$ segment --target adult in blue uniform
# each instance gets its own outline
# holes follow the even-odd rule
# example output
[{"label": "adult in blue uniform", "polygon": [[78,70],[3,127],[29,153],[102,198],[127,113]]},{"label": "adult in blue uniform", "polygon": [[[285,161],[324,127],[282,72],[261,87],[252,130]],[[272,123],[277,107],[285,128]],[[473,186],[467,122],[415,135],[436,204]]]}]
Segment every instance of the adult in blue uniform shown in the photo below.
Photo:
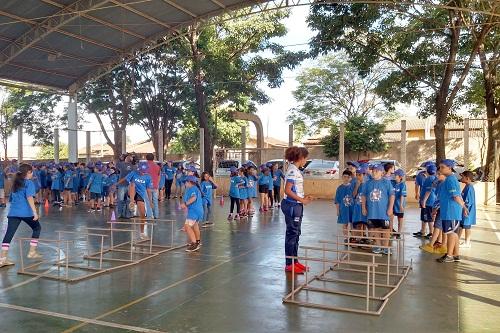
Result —
[{"label": "adult in blue uniform", "polygon": [[176,170],[175,166],[174,168],[173,166],[173,162],[172,161],[168,161],[166,165],[162,168],[166,176],[165,188],[166,196],[167,199],[171,199],[172,185],[174,181]]}]

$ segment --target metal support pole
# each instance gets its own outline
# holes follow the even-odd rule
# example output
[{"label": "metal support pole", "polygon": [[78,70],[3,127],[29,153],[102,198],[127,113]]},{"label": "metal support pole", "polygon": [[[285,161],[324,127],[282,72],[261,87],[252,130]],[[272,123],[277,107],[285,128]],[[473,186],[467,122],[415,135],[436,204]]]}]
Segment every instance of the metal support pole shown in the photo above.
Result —
[{"label": "metal support pole", "polygon": [[122,154],[125,154],[127,150],[126,134],[126,130],[125,129],[121,131],[121,150]]},{"label": "metal support pole", "polygon": [[92,132],[88,131],[86,133],[86,161],[88,164],[91,160],[91,133]]},{"label": "metal support pole", "polygon": [[205,146],[204,137],[204,128],[200,128],[199,130],[199,134],[200,152],[200,165],[201,171],[204,171],[205,169],[205,157],[204,150]]},{"label": "metal support pole", "polygon": [[18,128],[18,155],[17,160],[18,158],[19,164],[23,159],[23,128],[21,124]]},{"label": "metal support pole", "polygon": [[342,170],[344,169],[345,165],[345,126],[342,122],[339,126],[339,169]]},{"label": "metal support pole", "polygon": [[246,126],[241,126],[241,165],[243,165],[245,163],[246,159]]},{"label": "metal support pole", "polygon": [[289,124],[289,136],[288,145],[289,147],[293,146],[294,142],[294,128],[293,124]]},{"label": "metal support pole", "polygon": [[407,165],[406,146],[407,137],[406,124],[406,120],[402,119],[404,120],[401,120],[401,153],[400,160],[403,170],[406,170]]},{"label": "metal support pole", "polygon": [[158,149],[158,155],[157,157],[159,162],[162,163],[163,163],[164,159],[164,147],[163,134],[163,130],[159,130],[157,131]]},{"label": "metal support pole", "polygon": [[77,96],[76,92],[71,94],[69,99],[68,108],[68,118],[67,116],[68,122],[68,162],[74,163],[78,161],[78,125],[77,102]]},{"label": "metal support pole", "polygon": [[465,118],[464,121],[464,133],[463,137],[464,151],[464,165],[466,170],[469,169],[470,158],[469,153],[469,118]]},{"label": "metal support pole", "polygon": [[54,130],[54,145],[53,143],[54,149],[54,159],[55,163],[59,163],[59,129],[57,128],[55,129]]}]

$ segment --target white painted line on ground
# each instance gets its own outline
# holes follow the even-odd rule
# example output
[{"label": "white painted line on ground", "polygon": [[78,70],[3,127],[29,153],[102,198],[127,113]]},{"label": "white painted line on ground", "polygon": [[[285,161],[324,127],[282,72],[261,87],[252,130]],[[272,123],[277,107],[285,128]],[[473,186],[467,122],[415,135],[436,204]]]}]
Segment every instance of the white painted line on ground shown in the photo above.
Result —
[{"label": "white painted line on ground", "polygon": [[487,218],[487,220],[492,229],[496,230],[493,232],[496,236],[499,241],[500,241],[500,231],[498,231],[498,229],[492,221],[491,217],[490,216],[487,212],[484,212]]},{"label": "white painted line on ground", "polygon": [[92,324],[102,326],[115,328],[137,332],[150,333],[164,333],[166,332],[156,330],[133,326],[120,324],[98,320],[76,316],[59,313],[37,309],[14,305],[2,303],[0,303],[0,307],[3,308],[20,311],[37,314],[49,316],[64,319],[82,322],[88,324]]}]

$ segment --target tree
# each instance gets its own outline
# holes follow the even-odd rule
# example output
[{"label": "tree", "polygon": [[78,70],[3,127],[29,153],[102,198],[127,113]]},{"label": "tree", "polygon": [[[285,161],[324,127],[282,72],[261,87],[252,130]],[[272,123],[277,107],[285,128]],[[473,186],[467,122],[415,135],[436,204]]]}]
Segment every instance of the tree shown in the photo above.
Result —
[{"label": "tree", "polygon": [[260,81],[267,81],[268,86],[277,87],[283,82],[282,73],[285,68],[292,69],[306,56],[303,52],[293,52],[287,51],[280,45],[272,41],[273,38],[286,35],[286,29],[281,21],[289,15],[289,11],[275,11],[256,14],[251,14],[252,8],[241,10],[242,17],[213,25],[203,26],[198,22],[192,24],[188,29],[188,33],[184,38],[177,40],[176,45],[180,60],[186,71],[193,96],[190,107],[196,116],[199,127],[204,128],[204,142],[205,168],[210,171],[212,167],[212,152],[215,142],[215,111],[222,106],[231,108],[243,112],[256,112],[256,104],[268,103],[269,98],[256,84]]},{"label": "tree", "polygon": [[436,156],[438,160],[445,158],[445,122],[451,118],[458,107],[459,95],[481,44],[494,25],[498,23],[498,16],[476,13],[474,6],[483,6],[482,11],[499,11],[496,2],[477,2],[454,0],[446,2],[447,9],[408,3],[397,3],[384,5],[366,4],[346,4],[316,5],[312,7],[308,20],[310,27],[318,32],[311,42],[312,53],[316,55],[333,50],[344,50],[361,74],[368,73],[376,66],[382,64],[387,68],[387,72],[379,82],[376,90],[391,108],[396,102],[415,103],[420,106],[420,115],[424,117],[435,116]]},{"label": "tree", "polygon": [[[380,152],[385,151],[387,147],[382,138],[385,129],[385,125],[377,123],[362,116],[350,117],[345,124],[344,143],[345,152],[357,152],[359,158],[359,153],[364,152]],[[338,157],[339,153],[339,129],[337,126],[333,125],[330,130],[330,135],[322,139],[321,143],[324,145],[324,152],[329,157]]]},{"label": "tree", "polygon": [[66,115],[60,115],[56,112],[56,108],[62,99],[61,95],[44,92],[38,92],[15,88],[8,89],[8,97],[6,102],[12,110],[15,110],[12,116],[12,122],[15,127],[22,125],[25,132],[33,137],[33,144],[52,144],[54,129],[65,126],[67,122]]},{"label": "tree", "polygon": [[[133,62],[128,62],[123,64],[98,80],[87,84],[79,91],[78,100],[87,112],[95,116],[107,143],[112,149],[116,160],[121,153],[122,141],[122,133],[126,128],[130,120],[136,79],[135,73],[137,65]],[[103,119],[109,121],[112,131],[113,141],[105,126]]]},{"label": "tree", "polygon": [[8,102],[8,90],[4,88],[0,89],[0,94],[2,95],[2,99],[0,102],[0,139],[3,149],[4,154],[4,158],[7,159],[8,153],[8,138],[13,132],[16,126],[13,121],[13,116],[15,111],[12,107]]},{"label": "tree", "polygon": [[319,61],[317,66],[306,68],[298,75],[297,80],[299,84],[293,95],[300,105],[290,110],[289,119],[301,133],[306,128],[306,133],[311,134],[323,128],[331,128],[335,123],[347,121],[354,118],[363,117],[371,119],[385,119],[391,114],[387,113],[382,100],[375,94],[374,90],[381,74],[374,71],[364,76],[359,75],[356,69],[345,60],[345,55],[341,54],[323,56]]},{"label": "tree", "polygon": [[[47,144],[42,146],[40,150],[37,154],[36,159],[51,160],[55,159],[54,152],[54,146],[51,144]],[[68,157],[68,145],[63,143],[59,143],[59,158],[62,159],[67,159]]]}]

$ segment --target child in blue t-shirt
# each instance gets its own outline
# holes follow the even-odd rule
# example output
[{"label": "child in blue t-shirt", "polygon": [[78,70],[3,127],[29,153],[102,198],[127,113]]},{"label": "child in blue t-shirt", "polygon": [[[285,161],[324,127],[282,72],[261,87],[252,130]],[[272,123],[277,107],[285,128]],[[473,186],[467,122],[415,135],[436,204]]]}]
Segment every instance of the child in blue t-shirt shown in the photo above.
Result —
[{"label": "child in blue t-shirt", "polygon": [[71,169],[69,164],[65,164],[63,168],[64,171],[63,176],[63,184],[64,182],[63,190],[64,188],[63,195],[63,202],[64,206],[70,206],[72,205],[71,194],[73,187],[73,172]]},{"label": "child in blue t-shirt", "polygon": [[342,183],[336,190],[334,201],[336,207],[338,219],[337,218],[337,223],[343,226],[343,234],[347,243],[348,239],[347,240],[348,233],[348,226],[352,221],[352,211],[354,203],[351,182],[352,178],[352,174],[350,170],[345,170],[342,174]]},{"label": "child in blue t-shirt", "polygon": [[429,164],[426,169],[427,176],[424,181],[422,187],[422,195],[419,204],[421,209],[423,209],[423,213],[421,216],[421,221],[428,225],[429,234],[425,235],[425,226],[421,229],[422,236],[430,239],[433,231],[433,227],[432,208],[436,199],[435,191],[437,180],[436,175],[437,169],[434,164]]},{"label": "child in blue t-shirt", "polygon": [[62,205],[61,191],[62,189],[62,180],[63,176],[61,171],[54,166],[52,169],[51,176],[51,188],[53,201],[53,205],[55,206]]},{"label": "child in blue t-shirt", "polygon": [[277,163],[276,163],[272,166],[273,170],[273,185],[274,203],[276,207],[280,207],[281,199],[281,189],[282,181],[284,178],[284,174],[281,168],[279,168]]},{"label": "child in blue t-shirt", "polygon": [[460,181],[466,185],[462,191],[462,198],[467,208],[468,212],[467,216],[463,215],[460,225],[459,239],[461,238],[465,229],[465,241],[462,243],[460,243],[460,247],[469,248],[471,247],[471,227],[476,224],[476,214],[475,191],[472,183],[474,179],[474,174],[470,171],[464,171],[461,175]]},{"label": "child in blue t-shirt", "polygon": [[75,205],[78,205],[79,199],[79,192],[81,184],[80,183],[81,178],[80,174],[81,172],[81,168],[76,164],[74,169],[73,176],[73,185],[71,193],[71,198]]},{"label": "child in blue t-shirt", "polygon": [[234,217],[235,221],[240,219],[239,213],[240,211],[240,187],[243,183],[242,178],[238,175],[238,171],[236,167],[230,167],[230,184],[229,195],[231,203],[230,206],[230,214],[228,215],[228,219],[230,222],[233,218],[234,207],[236,204],[236,213]]},{"label": "child in blue t-shirt", "polygon": [[260,212],[264,212],[268,211],[269,203],[269,185],[272,180],[269,169],[264,165],[260,165],[262,166],[260,168],[261,172],[258,179],[258,186],[261,203],[260,206]]},{"label": "child in blue t-shirt", "polygon": [[103,189],[104,178],[102,172],[102,166],[94,166],[94,172],[90,175],[87,186],[87,190],[90,194],[90,208],[89,212],[101,211],[101,201]]},{"label": "child in blue t-shirt", "polygon": [[175,173],[176,193],[176,197],[180,198],[178,199],[182,198],[183,192],[184,191],[185,175],[184,169],[181,164],[179,166]]},{"label": "child in blue t-shirt", "polygon": [[439,188],[438,197],[440,204],[440,213],[442,224],[442,229],[447,238],[447,254],[445,254],[436,261],[443,263],[458,262],[460,261],[459,252],[459,246],[458,229],[463,217],[467,217],[469,212],[461,196],[460,186],[457,177],[453,174],[455,163],[453,160],[445,159],[439,163],[440,171],[446,178],[443,183]]},{"label": "child in blue t-shirt", "polygon": [[191,252],[198,251],[201,246],[199,223],[203,218],[204,211],[203,210],[203,201],[202,194],[198,188],[197,184],[198,180],[195,176],[188,176],[186,179],[186,189],[183,198],[183,202],[181,206],[183,209],[187,209],[187,217],[184,225],[184,229],[188,236],[190,242],[186,251]]},{"label": "child in blue t-shirt", "polygon": [[116,197],[117,185],[119,178],[118,172],[115,167],[111,167],[109,170],[108,183],[109,188],[108,191],[109,207],[113,208],[114,206],[115,208]]},{"label": "child in blue t-shirt", "polygon": [[172,161],[168,161],[166,165],[165,165],[163,169],[166,176],[166,182],[165,186],[166,196],[167,199],[171,199],[171,194],[172,186],[175,176],[176,172],[176,168],[174,166],[173,168],[173,163]]},{"label": "child in blue t-shirt", "polygon": [[268,204],[267,208],[269,209],[273,209],[274,207],[273,194],[274,180],[273,182],[274,177],[273,168],[272,170],[273,164],[271,163],[267,163],[266,166],[269,171],[269,175],[268,194]]},{"label": "child in blue t-shirt", "polygon": [[398,225],[398,234],[396,234],[396,238],[400,238],[403,231],[404,215],[406,204],[407,191],[405,179],[405,172],[401,169],[399,169],[394,172],[394,186],[395,200],[393,210],[394,216],[397,217]]},{"label": "child in blue t-shirt", "polygon": [[[394,189],[390,181],[383,178],[384,166],[379,164],[373,166],[372,175],[372,179],[367,182],[363,192],[362,203],[362,213],[368,217],[368,227],[374,231],[369,235],[375,238],[380,238],[375,240],[375,245],[382,246],[389,246],[390,231],[388,230],[390,226],[389,221],[392,217],[393,213],[393,207],[395,199],[394,193]],[[375,253],[389,254],[391,251],[387,248],[382,249],[378,247],[374,247],[372,252]]]},{"label": "child in blue t-shirt", "polygon": [[[363,167],[356,168],[356,179],[355,184],[353,188],[353,193],[354,203],[352,215],[353,229],[360,231],[353,232],[353,235],[360,237],[364,235],[364,230],[368,229],[367,228],[367,216],[362,214],[362,195],[366,181],[365,176],[367,172],[367,168]],[[350,242],[357,243],[355,242],[364,243],[368,243],[368,239],[361,239],[357,238],[359,239],[354,239]]]},{"label": "child in blue t-shirt", "polygon": [[214,225],[214,222],[210,221],[211,214],[211,210],[213,203],[213,190],[217,189],[217,184],[213,180],[213,179],[208,172],[203,172],[201,176],[202,181],[200,185],[203,198],[204,217],[203,219],[204,223],[201,227],[209,227]]},{"label": "child in blue t-shirt", "polygon": [[[152,207],[152,197],[153,185],[151,176],[147,173],[149,169],[148,163],[145,161],[140,161],[138,164],[137,170],[129,173],[125,179],[129,184],[130,211],[134,211],[135,205],[137,205],[137,213],[140,219],[144,219],[149,208]],[[147,236],[144,231],[144,223],[140,225],[141,232],[140,239],[147,239]]]},{"label": "child in blue t-shirt", "polygon": [[243,167],[239,169],[238,174],[241,180],[241,184],[239,187],[240,209],[240,218],[246,218],[248,215],[248,197],[249,199],[248,192],[248,179],[246,175],[246,169]]},{"label": "child in blue t-shirt", "polygon": [[257,193],[258,179],[256,175],[256,171],[254,167],[250,166],[249,165],[247,173],[248,185],[247,189],[248,193],[248,212],[250,216],[254,215],[255,211],[254,207],[253,206],[253,199],[257,197]]},{"label": "child in blue t-shirt", "polygon": [[166,179],[166,175],[164,167],[161,166],[161,163],[159,163],[160,169],[160,175],[158,188],[159,190],[159,202],[163,202],[165,198],[165,189]]}]

